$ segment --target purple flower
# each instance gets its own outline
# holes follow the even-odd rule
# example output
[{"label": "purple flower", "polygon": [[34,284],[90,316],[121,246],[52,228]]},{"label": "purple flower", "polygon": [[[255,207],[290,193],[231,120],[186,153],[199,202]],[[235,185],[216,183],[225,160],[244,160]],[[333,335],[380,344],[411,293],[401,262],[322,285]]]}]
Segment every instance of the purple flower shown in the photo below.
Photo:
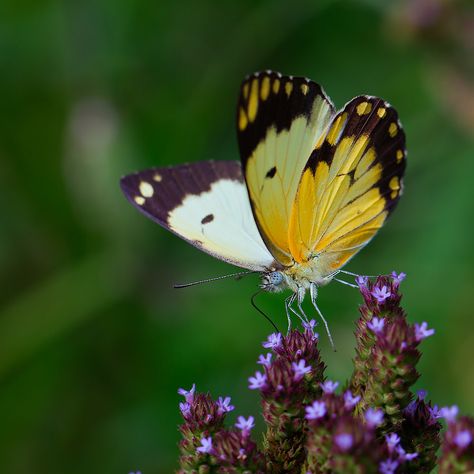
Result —
[{"label": "purple flower", "polygon": [[239,415],[237,423],[234,425],[239,429],[240,429],[245,436],[248,436],[251,430],[255,425],[254,422],[254,417],[249,415],[248,419],[245,419],[245,417]]},{"label": "purple flower", "polygon": [[263,366],[268,368],[271,365],[272,353],[267,353],[265,356],[261,355],[259,357],[257,363],[262,365]]},{"label": "purple flower", "polygon": [[347,433],[342,433],[335,436],[334,440],[337,445],[342,451],[346,451],[348,450],[352,447],[353,443],[353,437],[351,434]]},{"label": "purple flower", "polygon": [[356,280],[356,282],[360,289],[361,288],[366,288],[368,283],[368,277],[366,276],[357,276],[355,280]]},{"label": "purple flower", "polygon": [[304,375],[310,372],[311,372],[311,366],[307,366],[305,365],[306,363],[304,359],[302,359],[297,363],[293,362],[292,364],[292,368],[294,373],[294,380],[297,381],[304,377]]},{"label": "purple flower", "polygon": [[224,413],[232,411],[235,407],[229,403],[231,402],[231,397],[219,397],[217,402],[218,410],[218,414],[222,415]]},{"label": "purple flower", "polygon": [[380,288],[377,286],[373,289],[371,293],[372,295],[377,301],[380,304],[384,303],[386,299],[390,297],[391,295],[390,291],[388,289],[385,285]]},{"label": "purple flower", "polygon": [[196,386],[194,383],[189,391],[188,391],[182,388],[179,388],[178,390],[178,394],[183,395],[185,398],[186,402],[191,403],[193,402]]},{"label": "purple flower", "polygon": [[413,416],[414,413],[418,405],[419,400],[412,400],[404,410],[404,413],[408,415]]},{"label": "purple flower", "polygon": [[255,377],[249,377],[248,381],[250,382],[249,387],[249,389],[261,389],[265,387],[267,378],[266,375],[258,371],[255,373]]},{"label": "purple flower", "polygon": [[211,453],[213,448],[212,443],[212,439],[209,435],[209,437],[205,437],[201,438],[201,447],[200,445],[197,449],[198,452],[203,453]]},{"label": "purple flower", "polygon": [[396,448],[397,453],[399,456],[399,460],[403,462],[411,461],[417,457],[418,457],[418,453],[406,453],[406,452],[402,446],[398,445]]},{"label": "purple flower", "polygon": [[381,462],[379,466],[379,470],[380,474],[394,474],[399,465],[399,462],[395,460],[388,459],[388,460]]},{"label": "purple flower", "polygon": [[351,392],[352,391],[347,390],[344,394],[344,399],[345,407],[346,409],[350,409],[354,407],[360,401],[361,397],[359,396],[353,396]]},{"label": "purple flower", "polygon": [[[441,409],[437,406],[439,405],[435,405],[432,407],[427,406],[430,413],[432,420],[434,421],[438,419],[443,417],[441,413]],[[413,403],[412,401],[411,403]]]},{"label": "purple flower", "polygon": [[469,430],[464,430],[459,432],[458,432],[454,438],[454,442],[459,448],[464,449],[472,442],[472,436]]},{"label": "purple flower", "polygon": [[371,330],[376,334],[377,334],[382,331],[384,327],[385,319],[383,318],[373,317],[371,321],[367,323],[367,327]]},{"label": "purple flower", "polygon": [[427,322],[423,322],[421,325],[417,324],[415,324],[415,336],[417,341],[420,341],[434,334],[436,330],[432,329],[428,329],[428,327]]},{"label": "purple flower", "polygon": [[386,442],[390,453],[392,453],[397,446],[398,446],[400,442],[400,438],[396,433],[392,433],[388,435],[386,435]]},{"label": "purple flower", "polygon": [[337,388],[339,384],[338,382],[334,382],[330,380],[328,380],[323,383],[320,384],[320,386],[325,394],[330,394],[334,393]]},{"label": "purple flower", "polygon": [[186,418],[190,413],[191,407],[190,403],[186,402],[180,402],[179,404],[179,408],[184,418]]},{"label": "purple flower", "polygon": [[420,400],[424,400],[425,399],[427,395],[427,391],[422,389],[417,391],[417,395]]},{"label": "purple flower", "polygon": [[141,471],[137,471],[135,472],[131,472],[128,474],[141,474]]},{"label": "purple flower", "polygon": [[398,286],[406,277],[406,273],[402,272],[401,273],[397,275],[397,274],[394,270],[391,274],[393,280]]},{"label": "purple flower", "polygon": [[314,328],[317,324],[316,320],[313,319],[308,322],[303,322],[302,324],[305,330],[309,331],[309,332],[314,334]]},{"label": "purple flower", "polygon": [[458,406],[454,405],[450,407],[447,407],[449,406],[444,407],[439,410],[439,416],[445,418],[448,423],[453,423],[456,419],[459,411]]},{"label": "purple flower", "polygon": [[320,401],[314,401],[313,403],[305,408],[306,413],[305,417],[309,420],[313,420],[318,419],[322,417],[326,414],[326,407],[324,402]]},{"label": "purple flower", "polygon": [[281,341],[282,337],[281,333],[273,333],[268,336],[267,341],[266,341],[262,344],[264,348],[268,348],[273,349],[278,347],[281,345]]},{"label": "purple flower", "polygon": [[375,428],[383,423],[383,419],[384,415],[382,410],[378,409],[369,408],[365,413],[365,419],[369,427]]}]

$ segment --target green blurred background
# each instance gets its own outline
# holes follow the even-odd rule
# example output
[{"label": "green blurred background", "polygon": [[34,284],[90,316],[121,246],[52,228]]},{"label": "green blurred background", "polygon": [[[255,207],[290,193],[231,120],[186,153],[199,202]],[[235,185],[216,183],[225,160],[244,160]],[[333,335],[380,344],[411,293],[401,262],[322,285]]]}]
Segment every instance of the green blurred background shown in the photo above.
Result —
[{"label": "green blurred background", "polygon": [[[176,465],[179,417],[177,388],[197,382],[199,389],[232,396],[238,415],[258,414],[258,396],[246,388],[263,340],[272,328],[250,307],[249,298],[259,281],[254,277],[176,291],[171,284],[229,273],[234,269],[205,255],[144,218],[127,203],[118,187],[119,176],[142,168],[206,159],[238,159],[233,113],[240,81],[249,72],[270,68],[320,81],[338,106],[362,92],[381,96],[396,106],[407,133],[409,157],[405,194],[396,213],[370,245],[347,268],[365,274],[406,271],[405,302],[411,321],[426,321],[437,330],[436,336],[424,342],[418,387],[426,388],[438,404],[458,403],[464,412],[474,413],[474,327],[471,308],[474,284],[472,232],[474,215],[474,14],[472,2],[421,0],[405,2],[347,1],[209,1],[154,2],[147,0],[24,1],[4,0],[0,7],[0,180],[1,197],[0,268],[1,287],[0,334],[0,473],[125,473],[139,469],[144,474],[172,472]],[[329,377],[343,381],[350,373],[354,342],[353,325],[360,297],[353,289],[334,283],[320,291],[320,305],[329,321],[339,351],[334,354],[323,336],[322,347]],[[282,327],[286,326],[281,295],[260,296],[260,303]]]}]

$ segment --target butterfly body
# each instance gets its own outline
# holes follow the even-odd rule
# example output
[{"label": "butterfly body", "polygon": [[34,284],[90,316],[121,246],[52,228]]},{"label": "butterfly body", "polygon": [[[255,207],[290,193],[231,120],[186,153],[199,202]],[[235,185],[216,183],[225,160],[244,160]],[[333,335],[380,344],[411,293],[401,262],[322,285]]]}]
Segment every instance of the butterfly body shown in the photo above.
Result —
[{"label": "butterfly body", "polygon": [[396,112],[387,102],[373,96],[358,96],[337,111],[320,86],[309,79],[282,75],[268,71],[251,75],[243,81],[237,105],[237,132],[241,161],[206,161],[166,168],[154,168],[124,177],[121,182],[122,190],[129,201],[145,215],[202,250],[222,260],[249,270],[262,273],[261,288],[273,292],[289,289],[293,292],[288,304],[296,300],[299,305],[308,289],[314,302],[318,288],[330,282],[346,263],[373,238],[397,204],[403,188],[402,182],[405,166],[405,136]]}]

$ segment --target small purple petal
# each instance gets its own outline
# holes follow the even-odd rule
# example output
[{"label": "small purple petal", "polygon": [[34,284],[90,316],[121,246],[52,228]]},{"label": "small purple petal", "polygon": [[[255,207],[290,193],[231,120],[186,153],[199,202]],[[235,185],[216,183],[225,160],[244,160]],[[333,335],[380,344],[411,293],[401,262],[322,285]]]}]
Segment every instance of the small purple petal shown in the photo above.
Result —
[{"label": "small purple petal", "polygon": [[394,270],[391,274],[393,280],[398,286],[406,277],[406,273],[402,272],[401,273],[397,275],[397,274]]},{"label": "small purple petal", "polygon": [[379,466],[379,470],[380,474],[394,474],[399,465],[399,462],[395,460],[388,459],[388,460],[381,462]]},{"label": "small purple petal", "polygon": [[244,448],[240,448],[239,451],[239,456],[238,454],[237,459],[244,461],[247,457],[247,455]]},{"label": "small purple petal", "polygon": [[337,435],[336,435],[334,439],[339,448],[343,451],[347,451],[352,447],[353,443],[353,437],[351,434],[347,433],[342,433]]},{"label": "small purple petal", "polygon": [[306,413],[305,417],[309,420],[313,420],[318,419],[322,417],[326,414],[326,407],[324,402],[320,401],[314,401],[313,403],[305,408]]},{"label": "small purple petal", "polygon": [[392,433],[388,435],[386,435],[386,442],[390,453],[392,453],[397,446],[398,446],[400,442],[400,438],[396,433]]},{"label": "small purple petal", "polygon": [[357,276],[355,280],[360,289],[365,288],[366,288],[368,283],[368,277],[366,276]]},{"label": "small purple petal", "polygon": [[234,410],[234,406],[230,404],[232,398],[228,397],[219,397],[217,402],[218,410],[218,414],[222,415],[223,414],[230,411]]},{"label": "small purple petal", "polygon": [[414,459],[418,457],[418,453],[414,452],[415,453],[405,453],[404,460],[408,462],[413,460]]},{"label": "small purple petal", "polygon": [[428,337],[433,335],[436,331],[433,329],[428,329],[428,327],[427,322],[423,322],[421,325],[417,324],[415,324],[415,337],[417,341],[420,341]]},{"label": "small purple petal", "polygon": [[369,408],[365,413],[365,419],[369,427],[375,428],[383,423],[383,417],[384,419],[383,411],[379,409],[377,410],[378,409]]},{"label": "small purple petal", "polygon": [[384,327],[385,319],[383,318],[373,317],[371,321],[367,323],[367,327],[376,334],[377,334],[382,331]]},{"label": "small purple petal", "polygon": [[186,402],[180,402],[179,404],[179,408],[184,418],[185,418],[189,415],[191,410],[191,406],[190,403]]},{"label": "small purple petal", "polygon": [[400,461],[405,462],[410,461],[418,457],[418,453],[406,453],[406,452],[402,446],[399,445],[395,447]]},{"label": "small purple petal", "polygon": [[425,399],[427,395],[427,391],[422,389],[417,391],[417,395],[419,400],[423,400]]},{"label": "small purple petal", "polygon": [[249,415],[248,419],[244,419],[246,418],[242,416],[239,416],[237,420],[238,420],[235,426],[242,431],[244,435],[248,435],[253,427],[255,426],[254,421],[254,417]]},{"label": "small purple petal", "polygon": [[391,295],[390,291],[388,289],[385,285],[380,288],[377,286],[373,289],[371,293],[372,295],[377,301],[380,304],[384,303]]},{"label": "small purple petal", "polygon": [[307,366],[305,365],[306,363],[304,359],[301,359],[298,363],[294,362],[292,363],[292,367],[294,374],[294,380],[297,381],[303,378],[307,373],[311,372],[311,366]]},{"label": "small purple petal", "polygon": [[459,448],[464,449],[472,442],[472,436],[469,430],[464,430],[459,432],[458,432],[454,438],[454,442]]},{"label": "small purple petal", "polygon": [[264,348],[268,348],[273,349],[279,347],[281,344],[282,337],[281,333],[273,333],[268,336],[267,341],[266,341],[262,344]]},{"label": "small purple petal", "polygon": [[313,319],[308,322],[304,322],[303,320],[302,324],[305,330],[309,331],[310,333],[314,333],[314,329],[317,324],[316,320]]},{"label": "small purple petal", "polygon": [[259,357],[257,363],[262,365],[263,366],[268,368],[271,365],[272,353],[267,353],[265,356],[261,355]]},{"label": "small purple petal", "polygon": [[249,377],[248,381],[250,382],[249,387],[249,389],[255,390],[256,389],[261,389],[265,387],[267,379],[266,375],[261,373],[262,372],[257,371],[254,377]]},{"label": "small purple petal", "polygon": [[459,411],[458,406],[454,405],[450,407],[447,407],[449,406],[444,407],[439,410],[439,417],[445,418],[445,420],[449,423],[454,423],[456,419]]},{"label": "small purple petal", "polygon": [[353,396],[351,392],[349,390],[344,393],[344,401],[345,407],[346,409],[350,409],[354,407],[359,402],[361,398],[358,394],[358,396]]},{"label": "small purple petal", "polygon": [[328,380],[323,383],[320,384],[320,386],[325,394],[330,394],[334,393],[337,388],[339,384],[338,382],[334,382],[330,380]]},{"label": "small purple petal", "polygon": [[[427,406],[430,413],[432,423],[436,422],[436,420],[442,418],[441,409],[437,406],[439,405],[435,405],[432,407]],[[415,402],[410,402],[413,403]]]},{"label": "small purple petal", "polygon": [[183,395],[185,398],[186,402],[191,403],[193,402],[196,386],[194,383],[189,391],[182,388],[179,388],[178,390],[178,394]]},{"label": "small purple petal", "polygon": [[418,405],[418,400],[412,400],[404,410],[404,413],[408,415],[413,416],[414,413]]},{"label": "small purple petal", "polygon": [[203,453],[211,453],[213,448],[212,443],[212,439],[209,435],[209,437],[203,437],[201,440],[201,447],[200,445],[197,449],[198,452]]}]

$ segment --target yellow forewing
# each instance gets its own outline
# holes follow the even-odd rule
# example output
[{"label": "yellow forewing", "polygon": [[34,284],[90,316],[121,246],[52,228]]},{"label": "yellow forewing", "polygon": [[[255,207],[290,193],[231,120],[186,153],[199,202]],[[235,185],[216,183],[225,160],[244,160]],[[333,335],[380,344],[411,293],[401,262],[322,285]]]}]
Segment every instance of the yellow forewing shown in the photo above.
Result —
[{"label": "yellow forewing", "polygon": [[288,232],[290,217],[302,171],[313,149],[325,134],[333,116],[333,107],[320,87],[307,79],[282,76],[276,73],[262,73],[250,77],[243,83],[239,100],[237,122],[238,137],[245,177],[254,214],[258,227],[267,246],[276,259],[284,266],[290,265],[294,262],[289,248]]}]

